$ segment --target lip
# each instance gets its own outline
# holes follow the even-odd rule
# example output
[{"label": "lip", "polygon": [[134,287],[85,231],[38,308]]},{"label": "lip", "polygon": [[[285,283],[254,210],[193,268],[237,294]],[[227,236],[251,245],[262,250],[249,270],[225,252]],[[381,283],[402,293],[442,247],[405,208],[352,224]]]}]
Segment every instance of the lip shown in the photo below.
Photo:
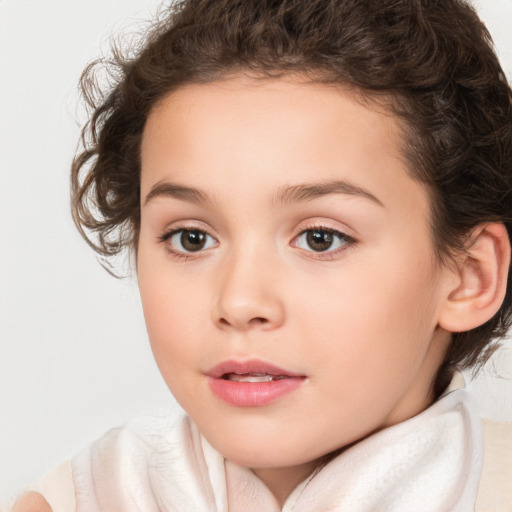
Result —
[{"label": "lip", "polygon": [[[231,360],[222,362],[211,369],[206,373],[211,391],[219,398],[230,405],[238,407],[260,407],[274,402],[297,389],[304,381],[306,376],[295,373],[267,362],[256,359],[242,361]],[[262,382],[245,382],[233,381],[222,378],[222,376],[229,373],[245,374],[250,373],[265,374],[282,377],[277,380]]]}]

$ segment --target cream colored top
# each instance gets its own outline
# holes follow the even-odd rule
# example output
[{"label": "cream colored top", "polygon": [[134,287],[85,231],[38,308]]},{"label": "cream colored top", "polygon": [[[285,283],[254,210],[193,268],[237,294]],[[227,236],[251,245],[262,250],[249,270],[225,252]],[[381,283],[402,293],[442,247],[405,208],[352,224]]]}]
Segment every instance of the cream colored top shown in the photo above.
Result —
[{"label": "cream colored top", "polygon": [[[483,419],[484,456],[483,469],[478,492],[475,512],[512,512],[512,422],[499,422]],[[66,461],[51,472],[39,482],[35,489],[42,493],[52,505],[54,512],[68,512],[75,511],[76,504],[72,474],[71,461]]]},{"label": "cream colored top", "polygon": [[[512,422],[500,422],[483,419],[484,447],[484,461],[476,505],[475,512],[512,512]],[[71,465],[71,461],[68,460],[56,468],[38,483],[37,489],[51,502],[54,512],[70,512],[75,510],[76,504]]]},{"label": "cream colored top", "polygon": [[512,422],[499,422],[483,419],[484,447],[484,462],[476,506],[476,512],[512,512]]},{"label": "cream colored top", "polygon": [[476,512],[512,512],[512,424],[483,420],[483,471],[480,479],[482,455],[481,423],[473,408],[472,400],[465,389],[451,390],[430,408],[417,416],[369,437],[344,452],[315,475],[298,486],[280,509],[268,490],[251,471],[227,461],[209,445],[186,416],[171,419],[167,416],[146,418],[110,432],[76,457],[62,464],[29,490],[41,491],[55,512],[129,511],[144,512],[162,511],[269,512],[361,511],[468,512],[473,510],[477,491]]}]

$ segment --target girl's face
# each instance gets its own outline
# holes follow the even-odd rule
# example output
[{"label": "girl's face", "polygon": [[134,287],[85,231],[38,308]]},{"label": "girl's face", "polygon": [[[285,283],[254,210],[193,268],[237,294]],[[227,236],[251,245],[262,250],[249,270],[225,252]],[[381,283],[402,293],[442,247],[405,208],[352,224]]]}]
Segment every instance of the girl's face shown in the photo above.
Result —
[{"label": "girl's face", "polygon": [[210,443],[231,461],[253,468],[258,475],[273,468],[310,469],[317,459],[382,428],[407,419],[427,407],[433,399],[429,389],[449,341],[449,334],[437,326],[453,275],[432,256],[428,196],[424,188],[409,177],[400,149],[402,135],[396,117],[364,106],[350,92],[291,79],[254,81],[240,77],[217,83],[187,86],[169,95],[149,115],[142,142],[141,223],[138,251],[138,278],[149,335],[157,363],[168,386]]}]

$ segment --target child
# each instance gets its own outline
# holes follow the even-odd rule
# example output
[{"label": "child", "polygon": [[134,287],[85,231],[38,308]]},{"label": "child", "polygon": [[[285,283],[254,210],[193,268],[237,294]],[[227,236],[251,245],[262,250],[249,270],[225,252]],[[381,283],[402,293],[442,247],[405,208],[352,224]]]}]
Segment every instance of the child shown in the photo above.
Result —
[{"label": "child", "polygon": [[[480,419],[456,369],[482,365],[510,324],[509,262],[512,221],[512,110],[510,89],[490,45],[487,32],[471,8],[459,0],[428,1],[296,0],[249,2],[238,0],[188,0],[169,10],[135,58],[119,61],[117,85],[97,104],[72,170],[73,212],[78,228],[97,252],[106,258],[132,250],[151,345],[163,378],[188,415],[176,417],[145,417],[112,431],[46,477],[38,486],[53,510],[306,511],[469,511],[475,508],[483,457]],[[18,503],[16,511],[48,506],[33,494]],[[83,81],[87,98],[95,85]]]}]

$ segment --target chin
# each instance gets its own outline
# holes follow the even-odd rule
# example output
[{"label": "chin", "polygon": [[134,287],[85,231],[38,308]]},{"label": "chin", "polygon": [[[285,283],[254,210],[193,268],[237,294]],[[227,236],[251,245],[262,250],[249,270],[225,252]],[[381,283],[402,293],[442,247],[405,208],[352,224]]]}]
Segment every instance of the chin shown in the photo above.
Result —
[{"label": "chin", "polygon": [[319,453],[315,450],[301,451],[297,448],[301,445],[293,441],[287,443],[283,443],[283,434],[279,435],[277,440],[270,436],[266,438],[261,436],[256,438],[248,436],[233,436],[230,432],[220,438],[210,438],[205,435],[210,444],[228,460],[238,465],[252,469],[277,468],[291,467],[306,464],[323,457],[324,453]]}]

